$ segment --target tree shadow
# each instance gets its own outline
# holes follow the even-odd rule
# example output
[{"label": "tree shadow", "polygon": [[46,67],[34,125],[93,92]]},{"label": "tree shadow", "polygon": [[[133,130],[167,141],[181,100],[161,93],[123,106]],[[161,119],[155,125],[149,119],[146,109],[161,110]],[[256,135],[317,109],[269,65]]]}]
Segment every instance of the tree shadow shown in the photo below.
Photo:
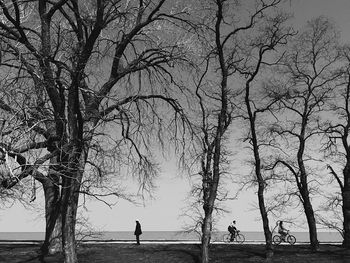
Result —
[{"label": "tree shadow", "polygon": [[201,262],[199,253],[194,252],[196,251],[191,251],[183,249],[171,249],[167,250],[163,250],[161,251],[174,252],[184,254],[190,256],[190,259],[191,257],[193,263],[199,263]]},{"label": "tree shadow", "polygon": [[155,255],[161,257],[159,258],[164,258],[164,254],[176,255],[176,259],[187,260],[181,262],[192,263],[200,263],[200,246],[195,246],[197,245],[191,246],[191,245],[184,247],[182,247],[182,245],[177,246],[172,245],[168,246],[168,245],[163,246],[151,249],[147,248],[138,247],[138,250],[143,252],[144,253],[152,253],[152,255]]}]

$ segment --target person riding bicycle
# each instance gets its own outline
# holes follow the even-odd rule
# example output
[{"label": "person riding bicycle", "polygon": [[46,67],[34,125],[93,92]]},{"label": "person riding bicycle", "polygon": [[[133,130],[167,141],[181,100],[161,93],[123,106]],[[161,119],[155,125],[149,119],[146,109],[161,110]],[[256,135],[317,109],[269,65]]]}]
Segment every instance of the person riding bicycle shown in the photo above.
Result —
[{"label": "person riding bicycle", "polygon": [[279,221],[278,232],[281,236],[283,241],[284,239],[285,241],[285,237],[287,236],[289,230],[286,229],[283,225],[283,221]]},{"label": "person riding bicycle", "polygon": [[228,226],[228,230],[231,235],[230,240],[231,241],[233,241],[235,237],[237,232],[238,232],[236,226],[235,227],[236,222],[235,220]]}]

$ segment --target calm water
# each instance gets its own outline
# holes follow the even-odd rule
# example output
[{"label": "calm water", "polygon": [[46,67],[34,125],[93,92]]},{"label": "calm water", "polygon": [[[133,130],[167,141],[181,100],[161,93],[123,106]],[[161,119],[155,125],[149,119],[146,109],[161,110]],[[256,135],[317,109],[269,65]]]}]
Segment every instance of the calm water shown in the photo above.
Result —
[{"label": "calm water", "polygon": [[[178,231],[144,231],[141,237],[142,240],[157,241],[198,241],[199,239],[197,235],[193,233],[185,233]],[[91,240],[128,241],[136,239],[135,238],[132,231],[116,231],[112,232],[104,232],[91,236],[85,240]],[[0,232],[0,240],[17,240],[21,241],[28,240],[44,240],[44,232]],[[339,233],[335,232],[318,232],[318,238],[320,242],[341,242],[342,239]],[[245,235],[246,241],[264,241],[264,236],[262,232],[246,232],[242,231],[241,233]],[[297,238],[297,242],[308,242],[308,232],[293,232],[292,234]],[[223,235],[227,232],[214,232],[213,235],[213,241],[221,241]]]}]

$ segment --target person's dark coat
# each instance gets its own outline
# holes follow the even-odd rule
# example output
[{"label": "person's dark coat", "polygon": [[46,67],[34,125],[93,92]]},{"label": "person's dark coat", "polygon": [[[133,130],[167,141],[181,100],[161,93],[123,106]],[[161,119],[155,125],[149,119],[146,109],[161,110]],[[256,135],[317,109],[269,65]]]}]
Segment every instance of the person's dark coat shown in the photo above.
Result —
[{"label": "person's dark coat", "polygon": [[136,221],[136,225],[134,234],[136,237],[137,246],[138,245],[140,245],[140,238],[139,238],[142,233],[141,226],[139,222],[140,221]]},{"label": "person's dark coat", "polygon": [[136,225],[134,235],[138,236],[142,234],[141,226],[139,222],[140,221],[136,221]]}]

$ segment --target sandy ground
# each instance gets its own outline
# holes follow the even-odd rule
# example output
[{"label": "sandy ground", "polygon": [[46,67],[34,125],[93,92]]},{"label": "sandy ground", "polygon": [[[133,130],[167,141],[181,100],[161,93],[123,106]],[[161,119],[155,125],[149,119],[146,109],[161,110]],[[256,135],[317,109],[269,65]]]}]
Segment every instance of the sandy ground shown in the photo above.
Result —
[{"label": "sandy ground", "polygon": [[[199,262],[200,248],[198,244],[142,244],[139,246],[129,243],[110,243],[98,244],[83,244],[78,247],[79,263],[110,263],[114,262],[123,263],[135,262],[152,263],[195,263]],[[344,249],[337,245],[321,245],[320,250],[316,252],[312,252],[307,245],[281,245],[276,247],[272,262],[303,263],[313,262],[320,263],[350,263],[350,251]],[[211,262],[216,263],[226,263],[262,262],[266,262],[264,255],[264,245],[242,244],[215,244],[211,246]],[[62,255],[57,255],[49,256],[43,259],[40,259],[37,252],[39,248],[39,244],[0,244],[0,263],[32,263],[36,262],[47,263],[55,263],[62,262]]]}]

